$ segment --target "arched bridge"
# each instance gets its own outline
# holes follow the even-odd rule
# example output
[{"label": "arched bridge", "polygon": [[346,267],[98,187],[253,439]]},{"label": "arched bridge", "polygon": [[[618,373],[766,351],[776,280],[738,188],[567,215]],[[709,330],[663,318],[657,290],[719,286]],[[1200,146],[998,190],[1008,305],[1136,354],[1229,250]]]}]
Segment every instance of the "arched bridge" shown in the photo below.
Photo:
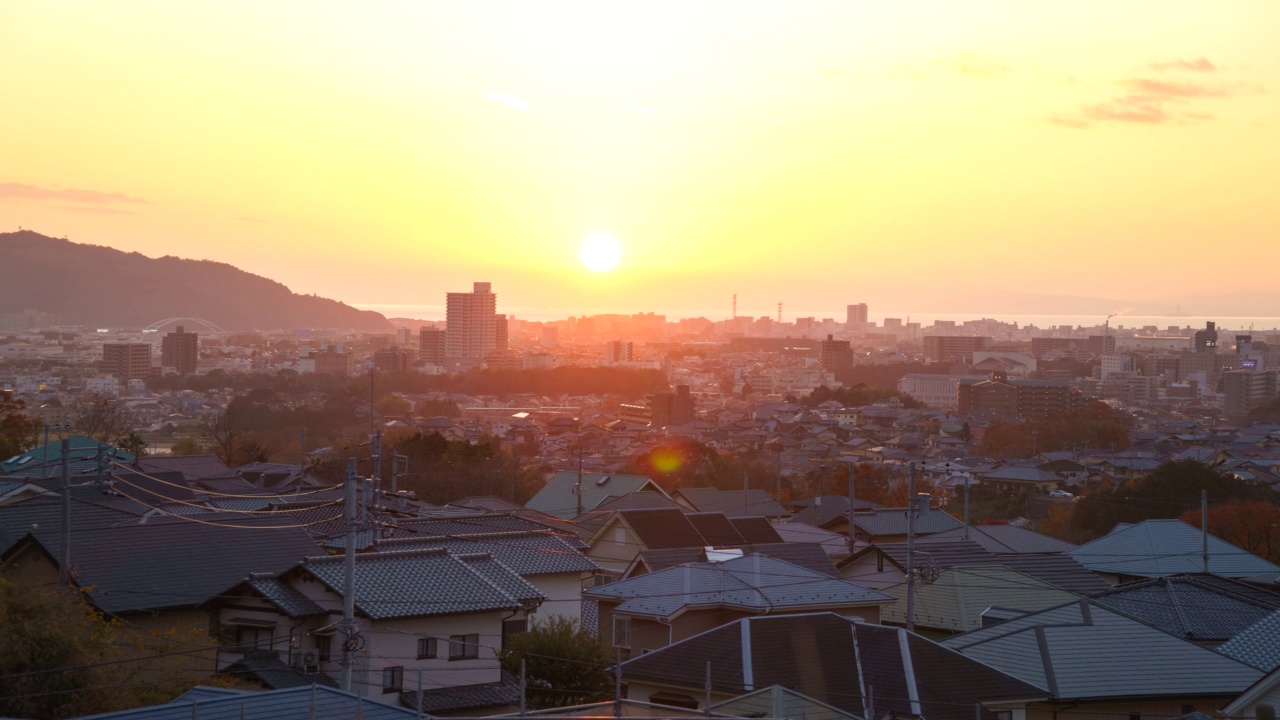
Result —
[{"label": "arched bridge", "polygon": [[176,317],[163,319],[145,327],[143,331],[152,332],[157,332],[162,328],[172,325],[182,324],[184,325],[195,325],[200,327],[209,332],[216,333],[225,333],[226,331],[216,324],[200,318],[186,317]]}]

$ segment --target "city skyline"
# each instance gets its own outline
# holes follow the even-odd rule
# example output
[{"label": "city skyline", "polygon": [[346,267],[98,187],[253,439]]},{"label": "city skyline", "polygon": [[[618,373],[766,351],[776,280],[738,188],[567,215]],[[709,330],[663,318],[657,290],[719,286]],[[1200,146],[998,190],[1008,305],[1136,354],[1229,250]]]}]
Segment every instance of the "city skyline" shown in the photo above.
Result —
[{"label": "city skyline", "polygon": [[880,9],[825,2],[794,5],[499,5],[309,6],[304,18],[290,6],[75,4],[74,11],[19,1],[0,8],[0,59],[29,71],[5,74],[0,87],[20,111],[3,116],[0,224],[136,252],[220,260],[309,292],[397,316],[394,307],[437,306],[447,293],[480,278],[495,284],[515,315],[653,311],[721,319],[738,293],[742,316],[795,316],[842,317],[848,303],[868,302],[872,312],[1045,315],[1057,295],[1082,299],[1061,313],[1263,317],[1278,297],[1262,275],[1197,275],[1219,251],[1236,250],[1260,268],[1280,261],[1272,199],[1277,196],[1274,90],[1280,66],[1269,29],[1280,25],[1280,8],[1262,1],[1221,8],[1150,3],[1035,6],[1000,1],[971,6],[918,2]]}]

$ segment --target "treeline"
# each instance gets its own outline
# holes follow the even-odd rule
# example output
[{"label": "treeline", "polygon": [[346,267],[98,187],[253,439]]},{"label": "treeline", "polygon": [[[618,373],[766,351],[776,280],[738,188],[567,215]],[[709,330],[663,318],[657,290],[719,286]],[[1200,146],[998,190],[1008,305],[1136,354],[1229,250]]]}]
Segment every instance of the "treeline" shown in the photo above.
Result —
[{"label": "treeline", "polygon": [[1131,446],[1130,416],[1100,402],[1092,402],[1070,413],[1052,414],[1043,418],[1021,422],[1006,422],[997,420],[990,423],[984,434],[980,452],[985,456],[997,459],[1012,458],[1028,458],[1042,452],[1068,450],[1083,451],[1091,447],[1096,450],[1119,451],[1127,449]]},{"label": "treeline", "polygon": [[897,397],[906,408],[925,408],[924,404],[908,395],[903,394],[894,389],[857,384],[851,387],[832,388],[820,386],[807,395],[798,398],[797,402],[807,407],[815,407],[825,402],[832,400],[840,403],[842,407],[860,407],[872,404],[878,401]]}]

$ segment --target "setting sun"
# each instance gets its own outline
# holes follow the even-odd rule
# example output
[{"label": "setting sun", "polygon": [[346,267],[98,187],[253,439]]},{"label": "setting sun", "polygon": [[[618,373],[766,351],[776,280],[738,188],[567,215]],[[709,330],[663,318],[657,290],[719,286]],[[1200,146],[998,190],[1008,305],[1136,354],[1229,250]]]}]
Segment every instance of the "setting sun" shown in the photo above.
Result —
[{"label": "setting sun", "polygon": [[616,267],[621,257],[621,248],[616,239],[609,235],[603,234],[592,234],[585,238],[580,248],[580,258],[586,267],[596,272],[606,272]]}]

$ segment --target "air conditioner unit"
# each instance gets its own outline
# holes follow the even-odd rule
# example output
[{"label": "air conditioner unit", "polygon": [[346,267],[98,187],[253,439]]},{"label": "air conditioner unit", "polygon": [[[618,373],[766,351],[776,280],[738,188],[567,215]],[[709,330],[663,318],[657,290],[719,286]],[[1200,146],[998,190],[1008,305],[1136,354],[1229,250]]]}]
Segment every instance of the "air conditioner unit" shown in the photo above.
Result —
[{"label": "air conditioner unit", "polygon": [[317,652],[313,650],[309,650],[302,655],[301,664],[301,668],[304,672],[319,671],[318,658]]}]

